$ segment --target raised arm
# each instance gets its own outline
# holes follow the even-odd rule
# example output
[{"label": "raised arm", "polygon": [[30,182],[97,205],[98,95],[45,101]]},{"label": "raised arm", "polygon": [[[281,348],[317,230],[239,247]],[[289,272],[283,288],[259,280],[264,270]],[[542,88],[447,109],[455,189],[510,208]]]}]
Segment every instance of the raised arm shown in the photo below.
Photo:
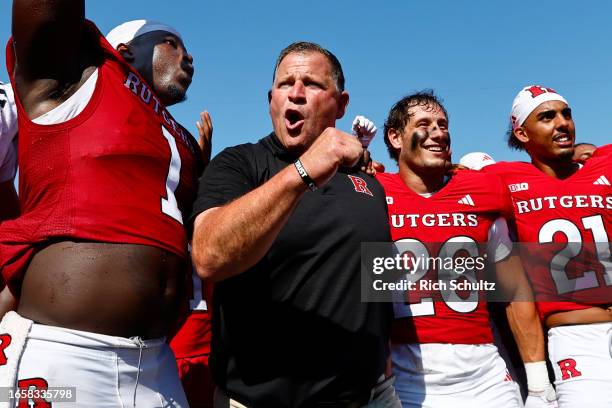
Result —
[{"label": "raised arm", "polygon": [[13,9],[12,31],[15,44],[15,51],[17,60],[16,73],[20,78],[26,82],[44,78],[62,79],[72,73],[69,71],[81,66],[79,51],[82,39],[85,10],[84,0],[13,0]]}]

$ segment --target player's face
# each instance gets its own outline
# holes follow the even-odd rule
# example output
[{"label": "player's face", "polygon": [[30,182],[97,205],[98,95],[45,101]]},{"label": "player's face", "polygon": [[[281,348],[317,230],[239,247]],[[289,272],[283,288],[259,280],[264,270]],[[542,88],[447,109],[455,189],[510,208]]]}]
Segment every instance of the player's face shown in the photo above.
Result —
[{"label": "player's face", "polygon": [[155,92],[165,105],[170,105],[183,101],[187,90],[191,83],[194,70],[192,57],[187,51],[181,39],[170,33],[163,31],[153,31],[138,38],[134,45],[135,60],[133,64],[138,70],[153,87]]},{"label": "player's face", "polygon": [[331,65],[325,56],[315,51],[305,53],[291,53],[282,60],[278,67],[272,88],[269,93],[269,110],[275,132],[283,145],[287,150],[300,154],[307,149],[322,132],[328,127],[334,127],[336,120],[343,116],[348,102],[348,94],[337,89],[332,73]]},{"label": "player's face", "polygon": [[424,106],[417,106],[410,108],[410,118],[400,135],[401,139],[401,143],[399,159],[403,164],[417,172],[429,169],[440,169],[445,167],[450,161],[450,136],[448,128],[448,120],[442,109],[437,105],[433,104]]},{"label": "player's face", "polygon": [[570,108],[563,101],[549,101],[541,104],[530,114],[521,127],[515,129],[515,134],[524,144],[526,149],[530,155],[540,159],[571,159],[573,152],[573,147],[575,139],[575,128]]}]

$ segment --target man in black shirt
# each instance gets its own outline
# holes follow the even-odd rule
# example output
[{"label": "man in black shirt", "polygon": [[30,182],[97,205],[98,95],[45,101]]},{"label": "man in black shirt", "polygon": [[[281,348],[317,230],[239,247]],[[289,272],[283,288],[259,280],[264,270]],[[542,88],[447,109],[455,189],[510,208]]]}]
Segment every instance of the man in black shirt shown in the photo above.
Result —
[{"label": "man in black shirt", "polygon": [[211,368],[219,390],[216,406],[228,407],[231,399],[248,407],[390,407],[399,406],[391,382],[384,377],[388,347],[388,331],[391,314],[390,304],[360,302],[360,242],[390,241],[384,192],[375,179],[355,169],[364,149],[356,138],[335,128],[335,121],[343,116],[349,100],[340,63],[330,52],[313,43],[294,43],[281,52],[276,64],[273,84],[268,96],[274,132],[254,144],[245,144],[224,150],[211,163],[202,179],[194,210],[193,258],[200,276],[216,282],[213,304],[213,334]]}]

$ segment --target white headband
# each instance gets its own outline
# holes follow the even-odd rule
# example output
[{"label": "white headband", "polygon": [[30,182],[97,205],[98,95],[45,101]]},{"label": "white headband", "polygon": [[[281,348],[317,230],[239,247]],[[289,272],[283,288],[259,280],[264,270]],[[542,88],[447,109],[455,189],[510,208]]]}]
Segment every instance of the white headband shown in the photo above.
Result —
[{"label": "white headband", "polygon": [[495,160],[491,156],[486,153],[480,152],[473,152],[465,155],[461,158],[459,164],[460,164],[472,170],[479,170],[491,164],[495,164]]},{"label": "white headband", "polygon": [[135,38],[147,33],[154,31],[166,31],[180,38],[181,37],[177,30],[170,26],[159,22],[146,20],[135,20],[133,21],[126,22],[116,27],[109,32],[106,37],[107,40],[115,49],[120,43],[127,44]]},{"label": "white headband", "polygon": [[560,101],[568,104],[564,98],[552,89],[537,85],[532,85],[524,88],[518,93],[513,102],[511,114],[511,120],[512,128],[515,129],[523,124],[529,115],[541,104],[548,101]]}]

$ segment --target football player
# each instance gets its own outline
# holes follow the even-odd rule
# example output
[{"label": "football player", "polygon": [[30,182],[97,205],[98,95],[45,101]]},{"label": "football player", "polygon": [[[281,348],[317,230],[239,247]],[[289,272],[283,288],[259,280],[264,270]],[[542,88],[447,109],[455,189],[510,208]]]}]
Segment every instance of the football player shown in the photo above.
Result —
[{"label": "football player", "polygon": [[[415,256],[434,261],[416,269],[414,277],[420,279],[405,301],[395,302],[395,317],[391,340],[393,371],[396,376],[396,389],[404,407],[522,407],[520,395],[494,345],[484,294],[485,286],[478,288],[478,282],[483,282],[484,264],[462,270],[452,267],[443,267],[435,261],[454,257],[458,251],[468,251],[471,257],[489,257],[495,264],[499,281],[510,290],[514,301],[508,307],[508,318],[527,369],[530,392],[528,404],[536,404],[540,401],[554,407],[554,392],[545,373],[533,373],[531,368],[544,362],[543,334],[533,303],[529,301],[530,289],[517,256],[513,254],[504,217],[511,217],[511,205],[507,189],[498,177],[469,170],[459,171],[450,179],[445,175],[451,158],[448,116],[442,103],[430,92],[421,92],[403,98],[392,107],[385,124],[385,141],[391,156],[398,162],[399,173],[377,175],[386,191],[392,237],[400,253],[411,253]],[[467,288],[467,294],[461,297],[451,288],[423,288],[420,283],[443,281],[447,285],[460,278],[477,285]],[[482,244],[488,245],[488,251],[481,250]]]},{"label": "football player", "polygon": [[610,239],[612,232],[612,167],[610,163],[610,145],[598,148],[595,155],[583,165],[573,161],[575,134],[575,127],[571,108],[566,99],[551,88],[535,85],[524,87],[515,97],[511,112],[511,128],[508,141],[510,147],[526,151],[532,162],[495,163],[483,170],[500,175],[511,194],[518,241],[524,244],[525,255],[523,261],[534,290],[541,318],[548,330],[548,344],[549,358],[555,373],[555,383],[560,407],[611,407],[612,403],[612,267],[610,256]]}]

